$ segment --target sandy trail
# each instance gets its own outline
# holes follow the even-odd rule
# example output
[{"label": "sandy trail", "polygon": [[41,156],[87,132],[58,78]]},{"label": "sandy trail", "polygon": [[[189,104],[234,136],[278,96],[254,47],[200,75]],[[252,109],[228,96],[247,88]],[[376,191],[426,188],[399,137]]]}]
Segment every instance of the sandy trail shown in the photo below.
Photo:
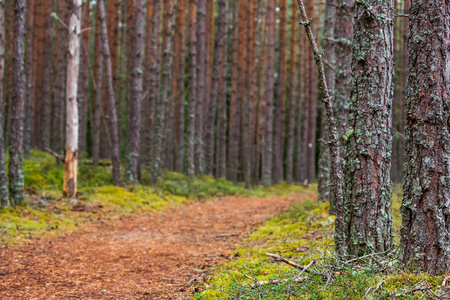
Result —
[{"label": "sandy trail", "polygon": [[268,219],[302,198],[314,199],[314,195],[304,193],[295,197],[263,199],[257,198],[227,197],[217,201],[208,201],[177,207],[165,212],[142,215],[132,215],[102,222],[96,222],[88,229],[56,238],[43,239],[21,247],[0,250],[0,299],[186,299],[196,291],[195,279],[222,260],[227,259],[244,235]]}]

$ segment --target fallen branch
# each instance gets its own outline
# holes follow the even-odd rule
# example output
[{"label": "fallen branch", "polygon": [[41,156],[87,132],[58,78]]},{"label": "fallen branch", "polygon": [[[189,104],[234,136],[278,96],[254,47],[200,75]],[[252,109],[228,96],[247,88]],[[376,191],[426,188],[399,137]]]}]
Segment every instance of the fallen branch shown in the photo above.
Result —
[{"label": "fallen branch", "polygon": [[237,234],[220,234],[215,236],[218,238],[223,238],[232,237],[236,237],[240,235]]},{"label": "fallen branch", "polygon": [[65,159],[59,155],[59,154],[52,150],[48,148],[45,148],[46,151],[53,155],[57,158],[59,159],[64,163],[65,163]]},{"label": "fallen branch", "polygon": [[450,280],[450,276],[444,278],[442,283],[442,287],[445,287],[446,286],[448,281]]},{"label": "fallen branch", "polygon": [[302,271],[300,274],[301,274],[304,272],[317,276],[318,276],[324,279],[328,279],[329,278],[327,275],[319,273],[309,270],[309,269],[315,262],[315,260],[311,261],[311,263],[305,267],[298,264],[285,258],[274,254],[266,253],[266,255],[277,261],[280,261],[285,263]]},{"label": "fallen branch", "polygon": [[[272,284],[286,283],[290,282],[292,280],[287,279],[284,279],[280,280],[276,280],[262,281],[258,281],[252,284],[251,287],[254,288],[260,287],[265,285]],[[307,279],[305,278],[294,278],[292,281],[293,282],[298,282],[296,283],[302,282]]]}]

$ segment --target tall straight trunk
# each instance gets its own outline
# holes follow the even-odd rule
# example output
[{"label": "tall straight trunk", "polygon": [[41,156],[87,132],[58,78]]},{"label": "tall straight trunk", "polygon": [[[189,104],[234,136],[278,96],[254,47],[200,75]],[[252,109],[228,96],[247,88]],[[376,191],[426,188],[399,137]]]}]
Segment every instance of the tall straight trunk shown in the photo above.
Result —
[{"label": "tall straight trunk", "polygon": [[52,19],[51,15],[52,9],[52,1],[44,1],[42,12],[44,30],[42,40],[43,45],[42,60],[43,62],[39,71],[40,75],[40,92],[39,96],[40,106],[40,125],[39,129],[40,133],[40,148],[43,149],[50,147],[51,115],[51,73],[51,66],[50,62],[53,54],[51,43],[52,33],[51,35]]},{"label": "tall straight trunk", "polygon": [[102,106],[102,91],[103,83],[104,61],[103,49],[101,41],[100,26],[100,20],[99,11],[97,8],[96,12],[97,16],[96,20],[95,45],[95,75],[94,73],[95,81],[95,92],[93,100],[93,111],[91,131],[92,131],[92,158],[94,166],[98,166],[100,155],[100,142]]},{"label": "tall straight trunk", "polygon": [[136,184],[138,180],[138,170],[141,137],[140,133],[141,127],[142,87],[142,58],[145,32],[144,34],[145,25],[144,0],[127,0],[134,2],[134,12],[127,12],[134,15],[133,20],[132,37],[132,42],[131,51],[127,57],[130,61],[129,65],[131,78],[129,78],[129,85],[130,91],[127,103],[127,140],[126,155],[125,180],[131,184]]},{"label": "tall straight trunk", "polygon": [[298,97],[297,83],[298,79],[297,56],[297,51],[298,47],[297,40],[297,23],[298,21],[297,10],[295,2],[292,2],[291,29],[290,59],[289,82],[289,103],[288,108],[289,114],[287,136],[286,166],[286,180],[289,184],[293,182],[294,162],[294,144],[295,138],[296,108],[296,104]]},{"label": "tall straight trunk", "polygon": [[255,26],[255,0],[249,0],[247,3],[247,9],[246,13],[247,17],[246,22],[247,20],[246,42],[247,52],[245,70],[245,89],[242,120],[243,125],[242,136],[242,144],[243,150],[242,167],[244,176],[245,186],[249,189],[252,179],[252,170],[251,166],[252,162],[254,142],[255,126],[255,105],[254,107],[255,99],[254,97],[255,93]]},{"label": "tall straight trunk", "polygon": [[403,190],[401,240],[403,262],[410,268],[432,274],[441,274],[450,270],[450,253],[448,247],[450,239],[449,227],[450,169],[450,107],[449,103],[450,87],[450,4],[448,0],[443,1],[413,0],[409,16],[410,28],[408,47],[410,55],[408,82],[408,96],[406,100],[406,142],[405,177]]},{"label": "tall straight trunk", "polygon": [[279,9],[280,14],[279,19],[280,20],[279,27],[279,58],[277,76],[277,86],[275,108],[274,128],[273,145],[273,181],[276,182],[282,181],[284,176],[283,172],[284,158],[284,144],[285,122],[286,79],[287,75],[286,56],[286,42],[287,36],[286,32],[287,16],[286,18],[287,10],[287,0],[280,0]]},{"label": "tall straight trunk", "polygon": [[193,177],[195,174],[195,161],[194,159],[195,155],[196,133],[196,111],[197,99],[196,94],[197,90],[196,85],[197,87],[197,36],[196,32],[197,28],[197,0],[189,0],[189,87],[188,85],[189,92],[189,96],[187,128],[187,142],[186,165],[186,172],[189,177]]},{"label": "tall straight trunk", "polygon": [[155,127],[156,131],[155,154],[153,162],[153,168],[152,172],[153,180],[153,184],[157,184],[157,179],[162,175],[163,171],[165,155],[164,139],[167,132],[166,128],[170,120],[169,117],[169,111],[173,100],[172,83],[173,40],[175,17],[174,0],[167,0],[165,3],[165,14],[164,18],[167,20],[165,44],[163,45],[164,49],[164,62],[161,81],[162,91],[162,95],[159,102],[156,106],[156,121]]},{"label": "tall straight trunk", "polygon": [[[207,124],[208,116],[209,112],[208,111],[210,104],[209,94],[211,96],[212,72],[213,74],[214,48],[215,24],[215,16],[214,12],[215,8],[215,1],[206,1],[205,18],[205,40],[206,38],[205,50],[206,54],[204,58],[206,67],[205,82],[205,93],[204,114],[205,115],[204,122],[205,126]],[[204,132],[205,162],[205,172],[208,167],[206,161],[206,147],[207,143],[206,138],[206,131]]]},{"label": "tall straight trunk", "polygon": [[[55,24],[55,44],[54,81],[53,92],[52,107],[51,130],[50,143],[51,141],[51,148],[58,153],[62,152],[64,148],[64,109],[67,77],[68,45],[68,40],[67,29],[59,22]],[[59,18],[66,24],[68,23],[69,14],[67,4],[65,1],[58,1],[56,7]]]},{"label": "tall straight trunk", "polygon": [[267,11],[267,27],[268,25],[267,34],[268,34],[267,41],[267,49],[268,55],[266,75],[267,75],[266,86],[266,92],[265,96],[266,100],[265,134],[264,149],[262,161],[262,182],[265,187],[269,187],[272,183],[272,174],[273,152],[273,114],[274,84],[274,76],[275,44],[275,0],[268,0]]},{"label": "tall straight trunk", "polygon": [[[236,179],[235,181],[242,181],[243,165],[245,164],[244,160],[247,155],[243,153],[248,150],[245,145],[248,141],[244,141],[246,134],[243,132],[248,129],[248,124],[244,124],[243,116],[244,116],[246,110],[245,106],[246,106],[246,61],[247,50],[246,43],[246,15],[248,3],[250,1],[240,1],[238,20],[239,25],[238,32],[238,77],[237,96],[236,125],[234,133],[236,144],[236,159],[233,163],[232,168],[235,169]],[[246,122],[248,121],[249,116],[247,111]]]},{"label": "tall straight trunk", "polygon": [[206,60],[205,58],[207,54],[206,51],[206,0],[197,0],[197,76],[196,95],[197,99],[196,102],[196,142],[195,147],[196,169],[196,174],[204,174],[206,169],[205,160],[204,130],[203,132],[204,124],[204,107],[206,99],[206,79],[207,71]]},{"label": "tall straight trunk", "polygon": [[[334,34],[335,30],[337,0],[326,0],[325,14],[324,33],[325,37],[324,42],[324,46],[325,60],[329,63],[325,68],[325,73],[329,90],[331,95],[335,96],[335,77],[336,73],[333,69],[336,64],[335,42]],[[331,182],[331,155],[328,143],[329,139],[326,118],[326,110],[322,109],[321,116],[321,137],[320,150],[318,164],[318,187],[320,200],[324,202],[330,202],[331,193],[328,187]]]},{"label": "tall straight trunk", "polygon": [[153,153],[154,152],[155,122],[156,114],[155,116],[156,103],[158,103],[160,98],[159,86],[160,80],[161,44],[160,40],[161,26],[161,0],[149,0],[147,4],[147,31],[150,35],[146,40],[145,48],[146,50],[145,63],[144,86],[148,88],[148,96],[144,98],[143,110],[144,112],[144,124],[142,134],[143,143],[142,148],[143,155],[142,159],[145,166],[149,167],[154,156]]},{"label": "tall straight trunk", "polygon": [[[390,249],[391,243],[392,214],[391,209],[391,185],[390,174],[392,143],[391,128],[392,107],[393,43],[393,11],[392,2],[385,0],[372,0],[367,3],[355,3],[355,11],[354,42],[352,64],[353,83],[351,92],[349,126],[348,131],[344,138],[346,145],[346,156],[344,194],[345,234],[347,241],[349,254],[356,256],[363,252],[380,252]],[[338,210],[335,215],[338,219]]]},{"label": "tall straight trunk", "polygon": [[[80,62],[80,67],[78,97],[79,123],[79,152],[84,154],[87,150],[87,120],[89,97],[89,67],[90,63],[89,50],[89,32],[84,32],[81,37]],[[82,29],[88,28],[90,24],[90,18],[89,20],[90,10],[90,0],[84,3],[82,10]]]},{"label": "tall straight trunk", "polygon": [[[34,91],[35,83],[35,42],[36,40],[35,35],[36,31],[35,16],[35,6],[36,8],[35,0],[29,0],[28,5],[27,28],[27,38],[26,69],[26,95],[24,127],[24,155],[29,156],[31,145],[31,139],[33,116]],[[0,119],[0,124],[4,124],[1,121]]]},{"label": "tall straight trunk", "polygon": [[10,204],[14,206],[24,203],[24,178],[22,156],[23,158],[23,126],[24,122],[23,117],[25,105],[24,56],[25,58],[25,28],[26,6],[26,0],[15,0],[14,5],[14,43],[12,56],[13,58],[13,92],[12,99],[14,104],[11,108],[11,142],[9,150],[9,190]]},{"label": "tall straight trunk", "polygon": [[256,128],[255,135],[255,154],[253,160],[253,181],[255,184],[259,184],[261,167],[261,160],[264,147],[263,148],[264,140],[264,125],[265,99],[264,95],[265,87],[265,70],[267,58],[266,43],[267,37],[266,14],[267,16],[266,7],[266,0],[262,0],[259,4],[258,17],[259,22],[257,38],[258,40],[256,51],[256,56],[258,59],[258,64],[256,74],[256,95],[257,99],[256,104],[256,113],[255,124]]},{"label": "tall straight trunk", "polygon": [[306,82],[305,78],[307,77],[306,66],[307,64],[305,60],[306,54],[309,50],[303,45],[306,45],[306,35],[300,30],[299,35],[300,52],[299,55],[299,97],[297,98],[296,123],[296,136],[295,171],[295,179],[298,183],[304,180],[305,167],[304,166],[305,155],[304,138],[304,121],[306,98],[305,94],[306,90]]},{"label": "tall straight trunk", "polygon": [[[217,105],[219,94],[219,86],[223,72],[224,50],[226,46],[227,28],[227,0],[220,0],[218,4],[218,17],[217,32],[214,49],[214,57],[212,79],[211,93],[208,112],[208,116],[205,128],[206,132],[205,140],[206,144],[205,155],[206,153],[206,171],[208,175],[213,175],[214,169],[214,138],[217,110]],[[223,113],[223,106],[222,109],[219,113]]]},{"label": "tall straight trunk", "polygon": [[175,106],[175,115],[176,117],[174,130],[176,143],[175,148],[175,171],[180,173],[184,170],[185,128],[185,67],[186,27],[186,0],[178,0],[177,4],[176,21],[176,28],[178,28],[175,33],[175,64],[176,72],[174,72],[175,90],[174,94]]},{"label": "tall straight trunk", "polygon": [[239,59],[239,16],[240,0],[235,0],[233,3],[233,10],[232,31],[231,36],[232,40],[231,59],[231,96],[229,102],[229,107],[228,142],[227,171],[227,179],[233,181],[237,181],[238,167],[239,140],[235,133],[239,133],[239,117],[238,119],[239,107],[238,91],[239,71],[238,65]]},{"label": "tall straight trunk", "polygon": [[80,51],[81,40],[80,36],[81,28],[82,11],[81,7],[82,3],[81,0],[73,0],[72,3],[70,20],[69,25],[69,55],[67,71],[66,111],[66,148],[64,168],[64,175],[63,192],[65,197],[76,197],[77,193],[77,179],[78,157],[78,134],[79,130],[78,125],[78,110],[77,97],[79,73]]},{"label": "tall straight trunk", "polygon": [[[227,140],[227,88],[228,84],[227,77],[227,70],[226,61],[228,60],[229,46],[231,39],[229,38],[231,30],[229,28],[229,12],[228,1],[224,0],[220,0],[219,5],[219,13],[224,9],[225,18],[224,23],[225,21],[224,43],[222,57],[221,59],[219,80],[217,94],[217,118],[216,141],[216,163],[215,176],[218,178],[226,178]],[[220,18],[221,14],[219,14],[219,18],[218,31],[221,27]],[[212,89],[214,90],[214,85]]]},{"label": "tall straight trunk", "polygon": [[113,67],[106,23],[104,0],[100,0],[99,4],[100,34],[102,43],[105,66],[106,66],[106,77],[107,99],[107,111],[105,111],[106,118],[111,141],[111,149],[113,181],[114,185],[119,186],[121,182],[120,179],[120,153],[119,132],[117,123],[116,102],[116,98],[114,90]]},{"label": "tall straight trunk", "polygon": [[6,208],[9,204],[6,169],[5,156],[5,144],[3,128],[4,120],[4,104],[5,94],[4,90],[5,88],[4,84],[5,66],[5,4],[2,0],[0,3],[0,209]]}]

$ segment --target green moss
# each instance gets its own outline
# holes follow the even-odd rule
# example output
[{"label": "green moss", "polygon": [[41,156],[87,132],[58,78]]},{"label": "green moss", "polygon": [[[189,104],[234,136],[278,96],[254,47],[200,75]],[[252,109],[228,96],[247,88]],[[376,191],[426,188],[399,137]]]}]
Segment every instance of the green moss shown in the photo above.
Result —
[{"label": "green moss", "polygon": [[[340,266],[336,269],[329,269],[333,263],[333,240],[332,236],[334,217],[327,215],[328,205],[307,200],[299,204],[295,205],[288,211],[268,221],[254,232],[244,241],[243,245],[234,252],[232,260],[216,268],[213,276],[203,286],[203,291],[195,295],[193,299],[317,299],[363,299],[369,289],[371,290],[365,299],[431,299],[432,294],[425,290],[410,291],[418,287],[425,287],[438,294],[443,293],[441,286],[444,276],[435,277],[424,274],[411,274],[402,272],[398,267],[392,267],[389,273],[378,272],[376,266],[369,264],[370,260],[360,261],[354,265]],[[317,276],[301,274],[308,279],[301,283],[294,283],[292,279],[299,271],[285,264],[281,264],[271,260],[265,254],[269,252],[279,254],[301,265],[306,265],[313,259],[318,259],[312,271],[334,274],[327,282]],[[394,225],[398,231],[401,221],[400,211],[401,193],[401,187],[394,187],[393,207]],[[254,281],[247,276],[259,281],[276,279],[288,281],[278,284],[268,284],[255,289],[250,286]],[[394,259],[393,265],[398,265]]]}]

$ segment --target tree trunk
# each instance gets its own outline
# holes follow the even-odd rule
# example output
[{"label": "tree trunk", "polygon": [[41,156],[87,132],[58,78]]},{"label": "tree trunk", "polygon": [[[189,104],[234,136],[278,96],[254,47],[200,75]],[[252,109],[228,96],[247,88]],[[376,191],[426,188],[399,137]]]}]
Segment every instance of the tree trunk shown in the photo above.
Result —
[{"label": "tree trunk", "polygon": [[15,0],[14,5],[15,18],[14,19],[14,34],[13,59],[13,93],[12,97],[14,104],[11,108],[11,143],[9,151],[9,182],[10,204],[14,206],[24,203],[24,178],[22,156],[23,158],[23,126],[24,122],[23,117],[25,105],[25,83],[24,79],[25,33],[26,0]]},{"label": "tree trunk", "polygon": [[275,45],[275,0],[268,0],[267,11],[267,32],[268,36],[267,41],[267,47],[268,57],[266,75],[267,73],[266,88],[266,92],[265,96],[266,100],[265,135],[262,163],[262,182],[265,187],[269,187],[272,183],[272,174],[273,152],[273,110],[274,88],[274,77]]},{"label": "tree trunk", "polygon": [[161,176],[163,172],[165,153],[164,140],[167,132],[166,128],[169,121],[169,112],[173,98],[172,87],[172,74],[173,40],[175,16],[174,0],[166,0],[165,5],[165,19],[167,20],[165,44],[164,45],[164,64],[162,74],[162,79],[161,83],[162,89],[162,96],[156,107],[156,122],[155,126],[156,132],[155,153],[152,172],[153,180],[153,184],[157,184],[157,179]]},{"label": "tree trunk", "polygon": [[146,70],[144,79],[145,87],[148,87],[148,96],[144,98],[144,124],[142,133],[143,137],[142,153],[143,153],[142,161],[146,167],[150,167],[154,155],[155,122],[156,116],[155,112],[156,108],[156,103],[159,103],[160,99],[159,85],[161,54],[161,44],[160,40],[161,26],[161,0],[149,0],[147,7],[147,32],[150,33],[150,37],[147,36],[145,48],[146,50],[145,65]]},{"label": "tree trunk", "polygon": [[[84,154],[87,150],[87,120],[89,97],[89,66],[90,68],[89,59],[89,32],[83,32],[81,38],[81,43],[79,85],[78,93],[79,121],[79,152]],[[90,0],[84,3],[82,10],[82,30],[90,27],[90,21],[89,17],[90,13]]]},{"label": "tree trunk", "polygon": [[[35,82],[35,43],[36,39],[35,37],[36,33],[35,14],[35,0],[30,0],[29,2],[27,24],[27,43],[26,66],[26,97],[25,110],[24,133],[24,155],[28,158],[31,147],[31,139],[33,116],[33,110]],[[0,124],[3,124],[1,120],[0,119]]]},{"label": "tree trunk", "polygon": [[197,67],[197,37],[196,33],[197,25],[197,0],[189,0],[189,96],[187,128],[187,155],[186,160],[187,175],[192,178],[195,174],[195,162],[194,158],[195,154],[196,132],[196,103],[197,99],[196,95],[197,75],[196,69]]},{"label": "tree trunk", "polygon": [[92,131],[92,158],[94,166],[98,166],[100,155],[100,135],[101,131],[100,124],[101,126],[102,105],[101,107],[102,101],[103,74],[104,70],[104,61],[103,48],[101,39],[100,28],[100,20],[99,11],[97,8],[96,12],[97,16],[96,20],[95,45],[95,72],[94,76],[95,80],[95,93],[93,99]]},{"label": "tree trunk", "polygon": [[[206,143],[206,159],[207,175],[213,175],[214,169],[214,141],[215,125],[217,109],[217,101],[219,94],[219,86],[223,71],[224,49],[226,47],[227,27],[227,0],[219,0],[218,6],[218,12],[219,20],[218,18],[216,41],[215,39],[214,56],[212,82],[211,93],[208,112],[208,117],[205,128],[206,130],[206,135],[205,139]],[[222,111],[223,114],[223,107],[221,107]]]},{"label": "tree trunk", "polygon": [[73,0],[73,5],[71,8],[71,13],[69,25],[69,55],[67,71],[66,111],[66,150],[64,168],[64,177],[63,192],[65,197],[77,197],[77,184],[78,150],[78,134],[79,130],[78,125],[78,110],[77,97],[79,73],[80,52],[81,36],[80,38],[82,11],[81,7],[82,3],[81,0]]},{"label": "tree trunk", "polygon": [[279,19],[280,20],[279,27],[279,40],[278,45],[279,51],[279,59],[277,77],[277,85],[275,109],[274,131],[273,144],[273,180],[275,183],[283,180],[284,150],[285,115],[286,83],[287,72],[286,61],[286,40],[287,36],[286,31],[286,26],[287,0],[280,0],[279,10],[280,14]]},{"label": "tree trunk", "polygon": [[410,28],[408,47],[410,54],[408,82],[408,96],[406,100],[406,144],[405,177],[403,191],[401,241],[403,261],[408,267],[433,274],[441,274],[450,270],[450,254],[448,246],[450,241],[449,225],[450,205],[448,201],[450,194],[450,109],[449,101],[450,89],[450,4],[448,0],[439,2],[427,0],[412,1],[409,20]]},{"label": "tree trunk", "polygon": [[176,60],[175,64],[176,70],[174,78],[175,82],[175,109],[176,121],[174,130],[176,142],[175,151],[175,171],[182,173],[184,169],[184,156],[185,142],[184,138],[185,134],[185,55],[186,39],[185,35],[186,31],[185,29],[186,25],[186,0],[178,0],[177,5],[176,24],[176,28],[178,28],[175,33],[175,58]]},{"label": "tree trunk", "polygon": [[231,74],[231,96],[229,102],[229,113],[228,136],[228,143],[227,172],[227,179],[233,181],[237,181],[238,169],[239,141],[238,135],[240,130],[239,125],[239,120],[238,116],[239,112],[239,96],[238,92],[239,80],[239,67],[238,69],[239,61],[239,16],[240,0],[235,0],[233,3],[232,37]]},{"label": "tree trunk", "polygon": [[5,4],[2,0],[0,3],[0,84],[0,139],[0,209],[6,208],[9,204],[8,193],[6,168],[5,157],[5,145],[3,128],[4,120],[4,103],[5,95],[4,88],[5,62]]},{"label": "tree trunk", "polygon": [[119,132],[117,124],[116,101],[116,97],[114,91],[113,68],[108,35],[105,12],[104,0],[100,0],[99,5],[100,31],[100,35],[103,49],[104,61],[106,68],[106,77],[107,99],[107,111],[105,111],[106,118],[111,141],[111,149],[113,181],[114,185],[118,186],[121,184],[120,175],[120,153]]},{"label": "tree trunk", "polygon": [[[50,141],[52,150],[53,150],[60,154],[64,149],[64,110],[67,77],[68,45],[68,39],[67,30],[61,23],[57,22],[55,25],[55,38],[54,73],[53,97],[52,106],[51,131]],[[59,19],[67,25],[69,17],[68,4],[64,1],[58,1],[56,7]]]},{"label": "tree trunk", "polygon": [[296,136],[295,173],[295,179],[298,183],[304,180],[305,167],[304,166],[305,149],[304,144],[304,121],[306,98],[305,91],[306,93],[306,64],[305,57],[308,50],[304,45],[306,45],[306,35],[300,30],[299,41],[300,46],[299,61],[299,96],[297,100],[296,132]]},{"label": "tree trunk", "polygon": [[196,104],[196,140],[195,147],[196,169],[196,174],[204,174],[206,167],[205,163],[204,138],[204,130],[203,132],[204,124],[204,108],[205,102],[207,68],[206,63],[206,0],[197,0],[197,72],[196,97],[197,97]]},{"label": "tree trunk", "polygon": [[392,214],[391,209],[391,187],[390,174],[392,143],[391,128],[392,105],[393,45],[393,11],[390,1],[380,0],[370,0],[367,4],[355,3],[355,18],[353,55],[352,66],[353,82],[351,94],[349,125],[348,131],[344,138],[346,145],[345,188],[344,192],[345,206],[345,234],[348,245],[348,254],[357,256],[363,253],[381,252],[390,249],[391,243]]},{"label": "tree trunk", "polygon": [[286,162],[286,180],[289,184],[293,182],[294,163],[294,150],[295,130],[295,126],[296,102],[298,98],[297,84],[298,80],[297,65],[297,51],[298,47],[297,40],[297,10],[295,2],[292,2],[292,12],[291,31],[290,60],[289,83],[289,113],[287,141]]},{"label": "tree trunk", "polygon": [[131,78],[129,80],[129,86],[130,90],[127,108],[127,131],[125,180],[131,184],[136,184],[138,180],[138,169],[141,135],[140,136],[141,124],[142,90],[142,58],[144,42],[144,27],[145,23],[144,0],[128,0],[133,2],[134,12],[128,12],[128,15],[133,14],[133,28],[128,32],[132,32],[132,40],[131,51],[127,57],[130,61],[129,65]]}]

